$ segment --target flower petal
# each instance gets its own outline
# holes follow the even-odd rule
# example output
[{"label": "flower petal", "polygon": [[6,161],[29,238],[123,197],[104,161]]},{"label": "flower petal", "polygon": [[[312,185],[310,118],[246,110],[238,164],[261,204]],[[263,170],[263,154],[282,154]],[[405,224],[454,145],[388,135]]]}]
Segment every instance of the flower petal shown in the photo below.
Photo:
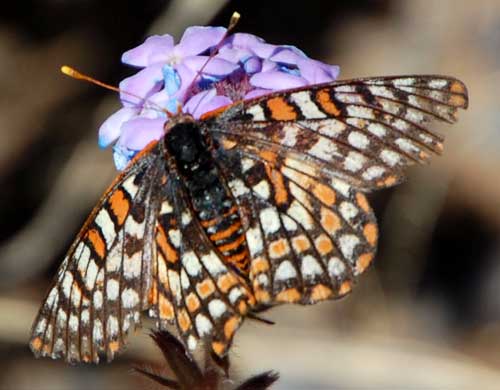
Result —
[{"label": "flower petal", "polygon": [[191,114],[194,118],[198,119],[202,115],[206,113],[221,107],[231,104],[232,100],[225,96],[216,95],[216,89],[211,89],[209,90],[203,91],[195,95],[187,102],[183,108],[183,111]]},{"label": "flower petal", "polygon": [[125,122],[122,126],[122,130],[118,145],[125,147],[131,150],[140,150],[153,140],[157,140],[161,138],[163,134],[163,129],[166,119],[164,118],[158,118],[154,119],[148,118],[138,117]]},{"label": "flower petal", "polygon": [[229,61],[236,64],[250,57],[254,56],[253,52],[249,50],[245,49],[234,48],[230,46],[225,46],[220,49],[216,57]]},{"label": "flower petal", "polygon": [[287,46],[283,46],[285,47],[280,47],[271,55],[269,59],[279,63],[297,65],[298,61],[302,60],[307,57],[299,50],[293,47]]},{"label": "flower petal", "polygon": [[161,36],[155,35],[150,37],[142,44],[122,54],[122,62],[134,66],[145,67],[158,62],[165,62],[168,58],[174,46],[174,41],[172,36],[166,34]]},{"label": "flower petal", "polygon": [[299,87],[307,85],[307,81],[303,78],[299,76],[294,75],[287,73],[274,70],[275,71],[271,71],[258,73],[254,75],[250,78],[250,82],[254,87],[268,89],[277,90],[281,90]]},{"label": "flower petal", "polygon": [[182,56],[187,56],[196,55],[204,52],[209,48],[218,44],[221,40],[226,32],[226,28],[222,27],[213,27],[196,26],[187,28],[182,37],[180,43],[176,46],[175,51]]},{"label": "flower petal", "polygon": [[119,86],[122,91],[120,94],[120,98],[124,106],[140,106],[146,98],[153,93],[159,91],[163,83],[162,64],[157,64],[155,65],[149,66],[143,69],[134,75],[125,79],[120,82]]},{"label": "flower petal", "polygon": [[[203,74],[206,74],[219,77],[222,77],[227,75],[239,68],[239,65],[235,64],[231,62],[217,57],[213,57],[208,63],[203,70]],[[184,64],[196,73],[202,68],[207,61],[209,57],[207,56],[189,56],[184,58]]]},{"label": "flower petal", "polygon": [[308,59],[299,60],[297,64],[301,75],[311,84],[315,84],[329,82],[334,81],[338,77],[340,69],[338,66],[333,65],[329,65],[316,60]]},{"label": "flower petal", "polygon": [[245,71],[247,74],[251,74],[259,72],[262,70],[262,61],[259,57],[253,56],[254,57],[250,57],[243,61],[243,67]]},{"label": "flower petal", "polygon": [[244,96],[244,100],[255,98],[268,94],[274,91],[267,89],[258,88],[250,91]]},{"label": "flower petal", "polygon": [[130,107],[124,107],[119,110],[107,118],[101,125],[98,131],[98,144],[101,148],[105,148],[115,141],[120,135],[121,131],[121,127],[123,123],[134,117],[138,114],[138,109]]},{"label": "flower petal", "polygon": [[252,34],[244,33],[235,33],[227,39],[226,44],[232,47],[240,49],[247,49],[252,50],[250,49],[257,44],[265,42],[263,39]]},{"label": "flower petal", "polygon": [[117,144],[113,146],[113,158],[115,165],[119,171],[124,170],[133,157],[139,151],[132,151],[121,145]]}]

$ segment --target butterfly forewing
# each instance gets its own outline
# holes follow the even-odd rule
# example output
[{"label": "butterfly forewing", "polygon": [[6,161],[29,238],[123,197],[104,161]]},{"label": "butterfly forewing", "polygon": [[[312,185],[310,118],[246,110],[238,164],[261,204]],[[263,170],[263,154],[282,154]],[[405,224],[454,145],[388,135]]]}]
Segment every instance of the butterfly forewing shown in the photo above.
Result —
[{"label": "butterfly forewing", "polygon": [[128,330],[139,322],[140,313],[147,305],[146,294],[151,284],[151,258],[153,250],[152,217],[156,214],[159,170],[161,166],[157,147],[153,145],[139,158],[134,161],[124,173],[120,175],[110,187],[87,220],[60,267],[57,277],[35,321],[30,345],[36,356],[64,357],[67,361],[99,361],[99,353],[106,353],[109,360],[122,347]]}]

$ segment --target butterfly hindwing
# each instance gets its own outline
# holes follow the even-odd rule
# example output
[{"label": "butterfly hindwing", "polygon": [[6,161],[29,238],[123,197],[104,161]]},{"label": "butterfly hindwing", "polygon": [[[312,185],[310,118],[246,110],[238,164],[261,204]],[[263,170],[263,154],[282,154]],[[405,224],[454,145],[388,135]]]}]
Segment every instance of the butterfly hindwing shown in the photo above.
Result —
[{"label": "butterfly hindwing", "polygon": [[[224,356],[231,343],[233,336],[253,302],[253,298],[245,282],[231,267],[224,263],[216,248],[204,233],[187,199],[181,183],[173,183],[163,189],[161,209],[157,222],[158,269],[162,268],[166,270],[167,295],[165,299],[169,310],[165,310],[159,303],[158,308],[161,328],[163,312],[168,314],[168,319],[176,323],[180,336],[190,351],[194,350],[200,340],[210,345],[213,352],[220,356]],[[160,265],[164,261],[168,266]]]},{"label": "butterfly hindwing", "polygon": [[339,297],[349,292],[358,274],[364,271],[373,259],[377,240],[377,228],[373,214],[364,196],[344,181],[321,174],[319,170],[313,171],[305,169],[300,170],[268,151],[261,151],[266,158],[257,157],[240,147],[221,151],[221,157],[229,168],[227,173],[231,178],[229,185],[247,223],[246,238],[252,259],[250,276],[255,297],[260,304],[272,304],[288,302],[308,304],[326,299]]}]

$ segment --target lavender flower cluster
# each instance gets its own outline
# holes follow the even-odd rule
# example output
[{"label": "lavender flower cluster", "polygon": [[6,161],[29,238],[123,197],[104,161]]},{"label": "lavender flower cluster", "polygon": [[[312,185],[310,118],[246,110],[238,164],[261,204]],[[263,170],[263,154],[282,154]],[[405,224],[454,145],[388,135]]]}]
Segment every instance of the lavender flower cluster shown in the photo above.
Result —
[{"label": "lavender flower cluster", "polygon": [[[164,123],[169,119],[157,106],[175,114],[179,109],[198,118],[205,113],[237,101],[260,96],[274,91],[333,81],[338,77],[340,67],[323,63],[309,58],[300,50],[293,46],[269,44],[259,37],[244,33],[236,33],[223,38],[227,30],[222,27],[201,27],[195,26],[187,29],[178,44],[174,44],[174,38],[168,34],[150,37],[142,44],[124,53],[122,57],[122,62],[140,69],[136,74],[120,82],[122,108],[108,118],[99,128],[99,146],[106,147],[113,144],[115,166],[121,171],[134,155],[151,141],[162,137]],[[224,39],[217,52],[197,77],[212,51]]]}]

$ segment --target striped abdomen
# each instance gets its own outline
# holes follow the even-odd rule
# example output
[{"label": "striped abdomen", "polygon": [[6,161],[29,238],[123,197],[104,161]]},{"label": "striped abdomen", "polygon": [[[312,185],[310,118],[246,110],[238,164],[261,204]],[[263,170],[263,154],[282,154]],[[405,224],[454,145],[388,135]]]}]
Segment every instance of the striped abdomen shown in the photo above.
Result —
[{"label": "striped abdomen", "polygon": [[240,216],[219,170],[212,156],[210,149],[199,128],[194,122],[176,124],[165,136],[165,145],[170,155],[174,158],[176,168],[182,178],[194,211],[208,237],[212,241],[226,261],[238,268],[244,275],[248,275],[249,265],[249,255]]}]

